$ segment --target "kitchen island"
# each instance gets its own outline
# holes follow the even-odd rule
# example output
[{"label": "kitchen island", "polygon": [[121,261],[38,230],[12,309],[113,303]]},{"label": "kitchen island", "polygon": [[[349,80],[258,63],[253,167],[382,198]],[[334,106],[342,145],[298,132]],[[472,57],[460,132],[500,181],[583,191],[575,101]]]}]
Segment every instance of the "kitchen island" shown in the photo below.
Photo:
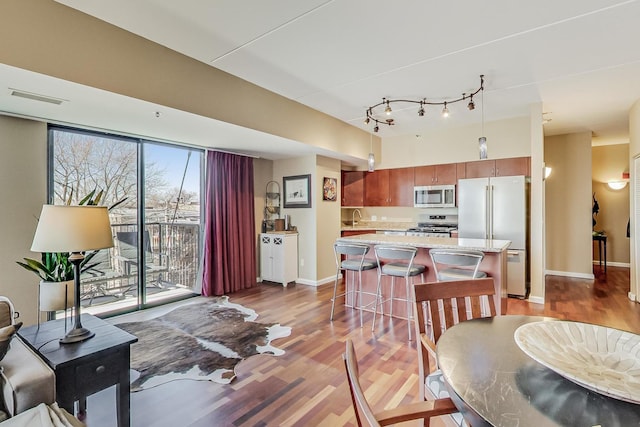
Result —
[{"label": "kitchen island", "polygon": [[[425,277],[425,282],[435,282],[436,278],[429,252],[430,249],[442,249],[475,250],[483,252],[485,256],[479,268],[494,279],[496,311],[498,315],[507,313],[507,250],[511,243],[507,240],[495,240],[431,237],[375,234],[363,234],[359,235],[340,237],[337,241],[370,245],[371,249],[366,257],[375,260],[373,245],[388,245],[411,246],[419,248],[414,263],[427,266]],[[372,311],[373,303],[377,285],[377,270],[363,271],[362,298],[363,306]],[[393,313],[399,317],[406,317],[406,304],[401,301],[393,301]],[[396,280],[395,292],[398,298],[405,298],[405,292],[404,279]],[[390,278],[383,276],[383,295],[388,295],[390,291],[389,286]],[[352,281],[348,281],[346,304],[352,307],[354,302],[350,297]],[[387,302],[384,308],[384,312],[389,314],[392,302]],[[421,280],[419,276],[414,280]]]}]

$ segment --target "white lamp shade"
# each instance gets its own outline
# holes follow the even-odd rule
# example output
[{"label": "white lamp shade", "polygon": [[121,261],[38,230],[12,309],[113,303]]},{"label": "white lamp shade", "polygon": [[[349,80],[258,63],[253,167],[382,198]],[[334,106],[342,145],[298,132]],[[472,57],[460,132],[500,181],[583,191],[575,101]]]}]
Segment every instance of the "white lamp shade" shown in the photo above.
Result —
[{"label": "white lamp shade", "polygon": [[35,252],[80,252],[113,247],[113,238],[107,208],[102,206],[71,206],[43,205],[31,249]]}]

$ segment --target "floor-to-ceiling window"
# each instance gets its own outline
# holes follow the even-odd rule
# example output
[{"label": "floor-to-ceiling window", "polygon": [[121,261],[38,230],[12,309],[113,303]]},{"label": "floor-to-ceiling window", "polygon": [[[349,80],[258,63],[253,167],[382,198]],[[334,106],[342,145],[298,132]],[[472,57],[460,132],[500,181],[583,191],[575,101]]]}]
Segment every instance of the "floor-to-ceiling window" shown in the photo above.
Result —
[{"label": "floor-to-ceiling window", "polygon": [[115,247],[97,252],[84,266],[81,276],[81,303],[86,311],[96,313],[129,310],[192,296],[197,283],[201,245],[201,189],[204,155],[203,150],[127,137],[53,126],[49,129],[49,186],[50,202],[56,204],[71,204],[94,203],[109,207]]}]

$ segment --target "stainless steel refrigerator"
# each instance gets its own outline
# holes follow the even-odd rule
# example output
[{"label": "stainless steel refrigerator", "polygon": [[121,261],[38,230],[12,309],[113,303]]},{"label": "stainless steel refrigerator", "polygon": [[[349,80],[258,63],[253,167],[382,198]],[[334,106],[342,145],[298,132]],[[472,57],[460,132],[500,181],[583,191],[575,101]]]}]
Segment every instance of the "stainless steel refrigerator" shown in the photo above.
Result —
[{"label": "stainless steel refrigerator", "polygon": [[462,179],[458,181],[458,229],[460,238],[467,238],[509,240],[512,242],[507,253],[507,294],[522,297],[527,296],[528,286],[528,223],[529,187],[528,178],[521,176]]}]

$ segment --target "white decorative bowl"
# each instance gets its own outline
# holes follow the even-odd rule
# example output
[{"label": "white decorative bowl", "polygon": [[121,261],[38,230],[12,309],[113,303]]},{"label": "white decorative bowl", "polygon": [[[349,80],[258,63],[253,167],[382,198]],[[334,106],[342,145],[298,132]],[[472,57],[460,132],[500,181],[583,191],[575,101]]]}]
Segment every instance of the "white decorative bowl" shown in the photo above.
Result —
[{"label": "white decorative bowl", "polygon": [[515,341],[522,351],[538,362],[568,379],[586,388],[611,397],[634,403],[640,403],[640,335],[601,326],[567,321],[543,321],[523,325],[514,332]]}]

